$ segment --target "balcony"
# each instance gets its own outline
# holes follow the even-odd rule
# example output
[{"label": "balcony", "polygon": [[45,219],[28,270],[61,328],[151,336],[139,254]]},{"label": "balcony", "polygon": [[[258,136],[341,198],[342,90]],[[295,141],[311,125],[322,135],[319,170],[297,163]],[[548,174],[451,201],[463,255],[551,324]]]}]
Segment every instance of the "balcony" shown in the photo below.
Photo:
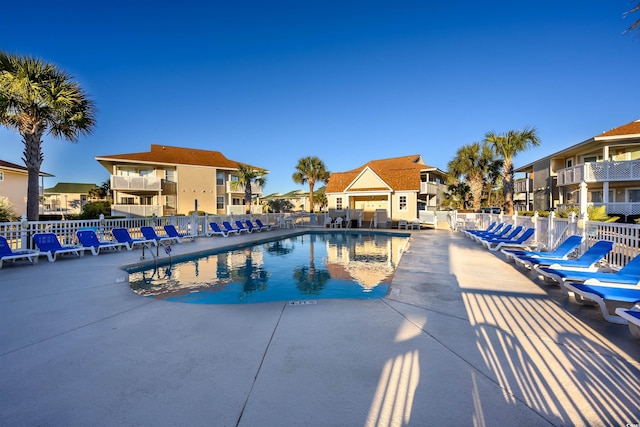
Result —
[{"label": "balcony", "polygon": [[531,191],[529,190],[533,187],[532,185],[532,179],[519,179],[514,181],[514,193],[526,193]]},{"label": "balcony", "polygon": [[148,217],[154,215],[159,216],[163,216],[163,211],[161,206],[153,205],[134,205],[116,204],[111,205],[111,212],[112,216],[125,216],[129,217],[134,216]]},{"label": "balcony", "polygon": [[447,191],[447,187],[446,185],[434,182],[420,182],[420,194],[426,194],[437,195]]},{"label": "balcony", "polygon": [[567,168],[561,169],[557,171],[557,185],[560,186],[578,184],[583,180],[588,183],[593,182],[632,181],[640,181],[640,160],[634,160],[630,161],[619,161],[593,162],[582,164]]},{"label": "balcony", "polygon": [[143,191],[160,191],[162,188],[162,179],[152,176],[126,176],[112,175],[110,181],[111,189],[114,190]]},{"label": "balcony", "polygon": [[[244,186],[240,186],[236,187],[232,186],[232,181],[227,181],[226,184],[226,192],[229,193],[239,193],[244,194]],[[263,190],[261,186],[254,183],[252,183],[251,186],[253,195],[261,195]]]},{"label": "balcony", "polygon": [[[591,206],[598,207],[606,204],[606,211],[608,215],[626,215],[624,216],[633,215],[640,215],[640,202],[613,202],[609,203],[587,203],[587,206]],[[569,208],[579,208],[578,204],[559,204],[557,207],[560,212]]]}]

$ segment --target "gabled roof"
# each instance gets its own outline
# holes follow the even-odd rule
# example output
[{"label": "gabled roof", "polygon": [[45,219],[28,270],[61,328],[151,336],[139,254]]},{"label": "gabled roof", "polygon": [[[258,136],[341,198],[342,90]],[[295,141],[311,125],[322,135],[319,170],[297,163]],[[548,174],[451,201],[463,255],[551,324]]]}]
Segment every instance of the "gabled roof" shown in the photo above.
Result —
[{"label": "gabled roof", "polygon": [[613,139],[617,139],[620,137],[632,138],[635,137],[640,137],[640,119],[621,126],[608,131],[602,133],[594,137],[595,140]]},{"label": "gabled roof", "polygon": [[90,189],[97,188],[97,184],[79,183],[68,183],[60,182],[53,187],[44,189],[44,193],[53,194],[60,194],[64,193],[73,194],[88,194]]},{"label": "gabled roof", "polygon": [[612,141],[620,141],[621,144],[640,137],[640,119],[626,124],[602,133],[576,144],[541,158],[523,166],[516,168],[514,172],[529,172],[533,167],[538,162],[556,157],[560,157],[576,151],[588,148],[595,143],[601,143],[602,145],[606,145]]},{"label": "gabled roof", "polygon": [[[24,173],[28,173],[28,171],[26,167],[9,162],[1,160],[0,161],[0,169],[11,170],[17,172]],[[39,176],[44,177],[53,177],[55,176],[41,171],[39,175]]]},{"label": "gabled roof", "polygon": [[368,168],[386,183],[387,187],[391,188],[395,191],[410,190],[420,190],[420,172],[438,169],[424,164],[421,156],[417,154],[415,155],[405,156],[387,159],[373,160],[353,170],[344,172],[336,172],[332,173],[326,191],[328,193],[345,191],[364,170]]},{"label": "gabled roof", "polygon": [[[97,156],[96,160],[100,162],[105,161],[119,161],[131,163],[143,163],[173,165],[185,165],[204,166],[228,169],[237,169],[239,164],[247,164],[226,158],[221,152],[188,148],[152,144],[150,151],[137,153]],[[251,165],[247,165],[259,169],[263,169]]]}]

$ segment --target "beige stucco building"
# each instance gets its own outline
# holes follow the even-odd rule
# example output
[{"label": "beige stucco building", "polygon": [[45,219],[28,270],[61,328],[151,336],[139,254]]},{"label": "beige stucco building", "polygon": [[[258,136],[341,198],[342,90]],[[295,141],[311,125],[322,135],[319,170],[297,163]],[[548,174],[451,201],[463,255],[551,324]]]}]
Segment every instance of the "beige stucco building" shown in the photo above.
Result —
[{"label": "beige stucco building", "polygon": [[571,206],[578,206],[581,212],[585,213],[588,206],[606,206],[607,213],[613,215],[640,215],[640,120],[636,120],[600,134],[516,169],[516,172],[525,173],[525,178],[516,182],[515,191],[519,193],[520,209],[545,210],[556,209],[561,210]]},{"label": "beige stucco building", "polygon": [[[26,167],[11,163],[6,161],[0,160],[0,198],[4,203],[8,202],[17,215],[21,216],[26,214],[28,182],[28,172]],[[41,171],[40,178],[49,177],[54,176]],[[40,186],[40,195],[42,195],[42,186]]]},{"label": "beige stucco building", "polygon": [[[240,164],[244,163],[228,159],[221,152],[159,145],[151,145],[150,151],[137,153],[99,156],[95,159],[111,173],[110,182],[113,195],[112,216],[165,216],[175,214],[188,214],[196,209],[213,214],[240,214],[245,212],[244,199],[244,188],[233,184],[238,179],[236,173]],[[262,187],[253,184],[251,193],[258,196],[262,194]],[[251,207],[261,210],[261,206],[256,205]],[[252,166],[257,170],[265,169]]]},{"label": "beige stucco building", "polygon": [[65,215],[75,215],[79,214],[83,211],[83,207],[89,202],[89,194],[91,190],[97,188],[97,184],[87,183],[66,183],[60,182],[53,187],[44,189],[43,212],[47,214],[55,213]]},{"label": "beige stucco building", "polygon": [[402,220],[412,220],[419,217],[419,210],[437,210],[446,187],[444,183],[446,179],[446,173],[434,167],[426,165],[420,155],[410,155],[401,157],[377,160],[373,160],[351,171],[332,173],[326,189],[327,200],[329,209],[343,210],[347,209],[363,211],[363,218],[365,222],[371,221],[377,211],[385,211],[387,218],[393,221]]}]

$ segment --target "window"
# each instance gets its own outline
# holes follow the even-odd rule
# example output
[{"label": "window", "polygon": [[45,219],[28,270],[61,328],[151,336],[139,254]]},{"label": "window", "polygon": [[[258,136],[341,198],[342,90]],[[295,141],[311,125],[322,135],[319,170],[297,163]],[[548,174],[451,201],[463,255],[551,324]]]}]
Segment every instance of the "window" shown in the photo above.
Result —
[{"label": "window", "polygon": [[627,201],[630,202],[640,202],[640,189],[628,189],[627,192]]},{"label": "window", "polygon": [[336,209],[340,210],[343,209],[342,201],[342,197],[337,197],[336,200]]},{"label": "window", "polygon": [[131,205],[135,204],[135,202],[134,197],[121,197],[120,200],[120,204],[127,205]]},{"label": "window", "polygon": [[223,210],[225,206],[224,205],[224,197],[222,196],[218,196],[216,200],[216,209],[219,210]]},{"label": "window", "polygon": [[176,175],[176,171],[172,169],[166,169],[165,172],[165,179],[170,182],[174,182],[176,181],[175,177]]},{"label": "window", "polygon": [[407,196],[399,196],[399,210],[402,211],[407,211]]},{"label": "window", "polygon": [[573,166],[573,159],[567,159],[566,163],[566,167],[569,168]]},{"label": "window", "polygon": [[243,205],[242,200],[243,199],[237,198],[233,198],[232,201],[232,205]]},{"label": "window", "polygon": [[600,155],[592,155],[590,156],[584,156],[583,159],[583,163],[587,163],[600,161],[602,160],[602,156]]},{"label": "window", "polygon": [[0,171],[0,181],[3,181],[4,179],[4,172]]},{"label": "window", "polygon": [[153,198],[153,196],[140,196],[140,205],[148,205],[146,206],[154,205]]},{"label": "window", "polygon": [[216,175],[216,185],[218,186],[222,186],[224,185],[225,177],[225,173],[223,172],[217,172]]},{"label": "window", "polygon": [[603,192],[601,191],[589,191],[587,194],[587,202],[592,203],[602,203],[603,201]]}]

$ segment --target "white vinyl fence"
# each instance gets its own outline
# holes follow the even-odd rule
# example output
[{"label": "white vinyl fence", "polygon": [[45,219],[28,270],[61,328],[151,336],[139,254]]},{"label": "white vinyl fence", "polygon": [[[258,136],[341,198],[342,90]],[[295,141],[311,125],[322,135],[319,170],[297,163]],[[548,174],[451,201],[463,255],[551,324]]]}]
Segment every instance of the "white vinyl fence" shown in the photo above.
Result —
[{"label": "white vinyl fence", "polygon": [[640,225],[635,224],[613,223],[589,221],[582,218],[578,218],[574,215],[568,218],[556,218],[553,212],[549,217],[527,216],[496,214],[460,214],[456,213],[452,222],[452,229],[469,228],[481,229],[486,228],[494,221],[535,228],[534,240],[542,250],[553,250],[571,235],[580,235],[584,237],[582,252],[599,240],[613,241],[614,245],[612,252],[607,255],[606,261],[611,267],[616,268],[622,267],[640,252]]}]

